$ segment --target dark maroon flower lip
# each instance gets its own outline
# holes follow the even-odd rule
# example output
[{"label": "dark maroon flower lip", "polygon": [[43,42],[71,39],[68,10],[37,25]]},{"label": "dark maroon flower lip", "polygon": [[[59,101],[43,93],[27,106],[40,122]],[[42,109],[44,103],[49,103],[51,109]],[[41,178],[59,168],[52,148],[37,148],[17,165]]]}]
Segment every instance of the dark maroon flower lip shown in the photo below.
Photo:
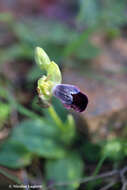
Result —
[{"label": "dark maroon flower lip", "polygon": [[71,108],[78,112],[83,112],[86,108],[88,104],[88,98],[84,93],[80,92],[80,91],[77,87],[73,85],[63,84],[58,84],[60,85],[56,85],[53,89],[53,95],[57,97],[57,98],[61,100],[61,101],[64,105],[67,109]]}]

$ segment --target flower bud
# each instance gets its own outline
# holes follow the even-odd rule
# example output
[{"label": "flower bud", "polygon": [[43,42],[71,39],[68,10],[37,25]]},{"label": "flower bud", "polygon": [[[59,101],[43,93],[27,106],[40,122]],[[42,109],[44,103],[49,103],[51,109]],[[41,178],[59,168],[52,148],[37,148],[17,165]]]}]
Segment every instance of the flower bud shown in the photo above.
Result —
[{"label": "flower bud", "polygon": [[48,56],[45,51],[41,48],[40,47],[36,47],[35,50],[35,60],[36,62],[42,70],[47,70],[49,65],[50,65],[50,61],[51,62]]},{"label": "flower bud", "polygon": [[35,60],[38,65],[39,65],[41,69],[46,71],[47,72],[47,76],[42,76],[38,81],[37,92],[38,90],[39,96],[42,99],[43,105],[50,105],[50,101],[52,96],[52,89],[56,84],[60,84],[62,79],[60,70],[59,69],[58,65],[54,62],[53,61],[51,62],[48,56],[45,51],[41,48],[37,47],[35,50]]}]

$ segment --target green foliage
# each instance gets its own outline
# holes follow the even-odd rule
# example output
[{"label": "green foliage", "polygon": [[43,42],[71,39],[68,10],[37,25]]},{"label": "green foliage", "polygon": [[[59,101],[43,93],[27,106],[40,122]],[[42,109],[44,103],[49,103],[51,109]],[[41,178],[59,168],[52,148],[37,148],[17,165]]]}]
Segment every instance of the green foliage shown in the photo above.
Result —
[{"label": "green foliage", "polygon": [[79,185],[79,180],[82,176],[83,172],[83,162],[79,155],[74,153],[70,153],[72,154],[67,154],[65,158],[62,159],[52,160],[47,161],[46,164],[45,171],[46,169],[46,175],[48,180],[53,182],[54,183],[64,183],[71,182],[73,183],[66,186],[56,186],[56,189],[59,190],[72,190],[77,189],[77,188]]},{"label": "green foliage", "polygon": [[[127,157],[127,143],[126,139],[117,139],[109,140],[104,143],[101,142],[96,144],[84,141],[84,136],[81,144],[75,141],[78,134],[76,132],[74,119],[62,105],[58,100],[54,99],[52,100],[55,110],[43,109],[39,109],[33,105],[33,111],[26,108],[20,104],[12,97],[11,93],[6,92],[0,86],[0,96],[9,102],[5,103],[0,103],[0,129],[5,124],[11,111],[11,108],[15,108],[17,112],[29,119],[23,121],[13,128],[12,132],[9,137],[4,143],[0,145],[0,165],[12,168],[21,168],[30,165],[34,157],[41,157],[46,159],[45,174],[46,178],[54,183],[61,182],[72,182],[72,184],[65,186],[56,186],[56,189],[74,190],[78,188],[79,184],[78,182],[79,178],[83,177],[83,170],[84,166],[81,155],[84,157],[85,161],[93,164],[97,163],[93,175],[96,175],[100,170],[106,158],[110,159],[115,164],[123,159]],[[90,39],[93,34],[98,30],[100,30],[110,39],[117,37],[120,33],[120,27],[124,24],[126,24],[127,17],[125,9],[126,1],[116,0],[79,0],[80,11],[77,15],[77,20],[76,27],[70,27],[64,23],[57,21],[48,20],[41,17],[31,18],[25,17],[25,19],[19,20],[14,19],[12,15],[3,13],[0,14],[0,21],[7,25],[8,30],[12,33],[15,39],[8,47],[4,46],[0,49],[0,64],[3,64],[7,62],[14,62],[21,59],[33,60],[34,50],[36,46],[44,47],[50,58],[61,64],[63,66],[68,63],[72,62],[72,66],[77,64],[77,60],[82,63],[86,59],[92,59],[100,53],[100,49],[97,48]],[[32,83],[43,74],[40,68],[32,66],[27,76],[28,82]],[[88,186],[94,189],[101,182],[95,181],[96,182]],[[43,116],[34,112],[36,111],[43,112]],[[49,74],[53,73],[51,68]],[[73,147],[76,143],[77,148]],[[94,72],[94,78],[96,77]]]},{"label": "green foliage", "polygon": [[92,59],[98,55],[99,55],[100,51],[101,50],[94,45],[87,39],[85,41],[84,40],[82,45],[81,43],[79,48],[77,48],[77,49],[75,53],[76,53],[76,57],[81,60],[90,59]]},{"label": "green foliage", "polygon": [[[13,141],[13,143],[9,149],[12,153],[15,146],[21,145],[26,148],[27,151],[33,155],[42,156],[40,157],[49,158],[61,158],[65,156],[69,150],[69,146],[70,146],[75,134],[75,127],[74,122],[72,116],[68,116],[66,120],[65,125],[63,122],[62,126],[64,130],[62,132],[56,122],[54,122],[52,116],[50,116],[48,112],[47,114],[47,118],[43,119],[27,120],[19,124],[13,129],[12,134],[9,139],[10,140],[5,143],[7,144],[11,141]],[[2,159],[3,152],[1,151],[1,159],[0,163],[3,164]],[[8,166],[13,167],[13,161],[12,164],[11,166],[11,160]],[[4,165],[6,165],[6,161],[4,161]],[[20,165],[19,165],[15,167],[20,167]],[[2,150],[4,150],[3,146]],[[18,156],[18,151],[17,154]]]},{"label": "green foliage", "polygon": [[57,98],[53,97],[52,99],[52,103],[54,106],[55,110],[63,122],[67,119],[67,115],[70,113],[68,111],[63,105]]},{"label": "green foliage", "polygon": [[[26,19],[21,21],[21,22],[16,23],[17,25],[18,26],[14,29],[17,37],[18,37],[23,41],[36,45],[36,44],[40,46],[40,44],[50,43],[56,44],[54,43],[61,45],[73,40],[77,34],[74,30],[68,27],[64,24],[60,22],[53,20],[53,23],[52,20],[45,19],[42,17],[38,17],[38,19],[34,18],[26,18]],[[71,39],[70,37],[71,35]]]},{"label": "green foliage", "polygon": [[30,164],[31,162],[32,156],[30,152],[26,149],[27,148],[20,143],[14,141],[10,139],[8,140],[2,145],[1,144],[0,151],[0,165],[1,165],[11,168],[20,168]]},{"label": "green foliage", "polygon": [[14,35],[18,40],[18,44],[12,44],[8,49],[7,47],[5,52],[3,48],[0,51],[0,56],[1,54],[0,62],[2,63],[8,61],[16,60],[17,58],[21,58],[33,60],[33,49],[37,46],[43,46],[45,50],[49,53],[50,58],[55,58],[55,61],[60,61],[64,46],[75,38],[75,36],[78,36],[78,33],[73,30],[64,24],[62,24],[59,22],[53,22],[46,19],[41,18],[43,17],[39,17],[37,18],[25,18],[25,20],[16,21],[14,18],[10,23],[9,21],[9,26]]},{"label": "green foliage", "polygon": [[10,112],[10,106],[8,104],[0,102],[0,130],[2,128],[9,116]]},{"label": "green foliage", "polygon": [[83,1],[85,0],[80,0],[80,5],[79,3],[80,7],[80,10],[78,14],[78,18],[77,16],[78,21],[82,22],[85,21],[85,24],[89,25],[87,26],[95,25],[97,22],[99,15],[99,7],[98,0],[93,0],[95,1],[91,0],[87,0]]},{"label": "green foliage", "polygon": [[[55,178],[56,182],[63,180],[72,181],[72,185],[68,185],[67,189],[75,189],[79,186],[78,180],[82,176],[83,170],[83,163],[80,154],[77,152],[73,153],[71,149],[72,144],[74,140],[75,134],[75,124],[72,116],[66,113],[65,115],[63,107],[59,108],[60,106],[58,102],[56,102],[56,111],[61,109],[61,113],[64,113],[65,116],[65,119],[62,121],[58,114],[57,114],[53,108],[46,113],[46,117],[42,119],[31,119],[21,122],[13,129],[12,133],[6,142],[3,143],[0,148],[0,164],[7,167],[12,168],[20,168],[31,164],[32,160],[36,154],[37,157],[42,157],[47,159],[46,170],[47,175],[47,179],[49,179],[49,171],[52,170],[52,166],[57,172]],[[63,173],[60,177],[59,174],[61,172],[61,168],[65,169]],[[56,163],[58,163],[58,168],[56,164]],[[9,156],[6,155],[9,154]]]},{"label": "green foliage", "polygon": [[2,49],[1,51],[0,49],[0,64],[3,64],[7,62],[11,62],[15,60],[22,59],[31,59],[33,56],[33,52],[32,48],[25,44],[15,44],[10,47],[6,48],[6,50]]},{"label": "green foliage", "polygon": [[111,159],[113,161],[118,161],[124,158],[125,157],[124,150],[124,146],[125,142],[123,140],[119,139],[113,139],[108,141],[103,145],[102,154],[103,155],[107,156],[107,158]]},{"label": "green foliage", "polygon": [[99,145],[97,144],[93,144],[90,142],[85,142],[82,148],[83,148],[83,153],[85,157],[85,159],[87,159],[89,161],[94,161],[92,162],[97,161],[99,160],[101,156],[100,151],[101,150]]},{"label": "green foliage", "polygon": [[11,138],[15,141],[20,143],[24,145],[28,150],[34,154],[39,155],[37,156],[42,156],[46,158],[56,158],[63,157],[65,154],[64,146],[63,148],[61,141],[60,143],[60,136],[58,128],[50,123],[44,121],[36,120],[29,120],[21,123],[15,128]]},{"label": "green foliage", "polygon": [[72,42],[67,45],[64,50],[64,55],[65,57],[69,56],[74,53],[75,54],[77,55],[78,53],[77,54],[77,49],[79,49],[79,53],[80,51],[79,47],[80,48],[81,48],[82,51],[82,47],[81,46],[85,44],[86,42],[86,45],[90,36],[93,32],[95,30],[91,29],[88,29],[86,30],[75,38]]},{"label": "green foliage", "polygon": [[99,28],[108,28],[121,26],[122,24],[126,22],[127,17],[125,9],[126,5],[126,1],[116,0],[107,0],[103,1],[99,0],[80,0],[80,9],[79,13],[77,17],[78,22],[82,23],[85,22],[85,24],[89,27],[96,25]]},{"label": "green foliage", "polygon": [[[94,46],[90,43],[88,38],[91,34],[91,32],[86,30],[85,32],[79,33],[75,29],[71,29],[70,27],[63,23],[61,24],[60,22],[56,21],[50,21],[41,17],[36,18],[25,18],[25,20],[16,21],[12,16],[12,19],[8,22],[6,23],[10,26],[9,27],[13,34],[18,40],[7,48],[5,49],[0,49],[0,63],[2,63],[14,61],[18,59],[26,59],[33,60],[33,53],[34,55],[33,49],[37,46],[43,47],[48,54],[51,59],[55,59],[56,60],[54,61],[59,63],[62,59],[66,57],[66,58],[72,54],[75,54],[75,58],[76,57],[83,59],[90,59],[97,55],[98,51],[95,46]],[[95,28],[90,31],[95,32]],[[87,43],[89,47],[89,49],[87,49]],[[82,54],[84,50],[85,54]],[[77,45],[78,42],[78,46]],[[78,51],[77,50],[78,47]]]}]

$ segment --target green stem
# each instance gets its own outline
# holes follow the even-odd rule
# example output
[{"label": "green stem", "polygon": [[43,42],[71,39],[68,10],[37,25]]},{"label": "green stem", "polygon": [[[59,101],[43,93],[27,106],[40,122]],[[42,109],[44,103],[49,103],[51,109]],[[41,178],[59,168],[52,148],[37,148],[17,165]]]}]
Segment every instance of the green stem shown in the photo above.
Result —
[{"label": "green stem", "polygon": [[[104,162],[107,157],[107,155],[106,155],[102,157],[99,161],[95,169],[95,170],[92,175],[94,177],[96,177],[100,170]],[[93,190],[94,188],[94,184],[95,186],[96,182],[90,182],[92,183],[88,184],[88,188],[89,190]]]},{"label": "green stem", "polygon": [[12,108],[14,108],[20,113],[28,117],[32,118],[41,119],[41,117],[39,116],[34,112],[26,108],[16,101],[16,98],[15,100],[13,96],[8,90],[4,89],[6,88],[0,87],[0,97],[4,97],[9,103]]},{"label": "green stem", "polygon": [[107,155],[106,155],[102,157],[98,163],[96,169],[95,167],[95,171],[94,171],[92,176],[96,176],[99,172],[103,164],[103,163],[107,157]]},{"label": "green stem", "polygon": [[58,127],[62,130],[64,130],[63,122],[61,120],[55,110],[53,106],[50,106],[48,109],[49,112],[52,118]]}]

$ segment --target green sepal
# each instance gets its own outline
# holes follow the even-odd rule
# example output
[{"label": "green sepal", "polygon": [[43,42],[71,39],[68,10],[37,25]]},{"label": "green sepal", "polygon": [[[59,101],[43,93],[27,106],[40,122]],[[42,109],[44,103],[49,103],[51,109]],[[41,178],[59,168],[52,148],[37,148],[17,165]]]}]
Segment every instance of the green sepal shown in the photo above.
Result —
[{"label": "green sepal", "polygon": [[36,62],[42,70],[47,70],[49,65],[50,65],[50,61],[51,62],[48,56],[45,51],[41,48],[40,47],[36,47],[35,50],[35,60]]},{"label": "green sepal", "polygon": [[62,79],[61,72],[58,66],[55,62],[51,61],[46,53],[42,48],[36,47],[35,52],[35,60],[37,64],[41,69],[46,71],[47,72],[47,76],[43,76],[38,80],[38,84],[37,89],[39,96],[42,100],[44,105],[46,105],[48,107],[50,104],[51,99],[52,95],[52,91],[53,87],[57,84],[60,84]]}]

